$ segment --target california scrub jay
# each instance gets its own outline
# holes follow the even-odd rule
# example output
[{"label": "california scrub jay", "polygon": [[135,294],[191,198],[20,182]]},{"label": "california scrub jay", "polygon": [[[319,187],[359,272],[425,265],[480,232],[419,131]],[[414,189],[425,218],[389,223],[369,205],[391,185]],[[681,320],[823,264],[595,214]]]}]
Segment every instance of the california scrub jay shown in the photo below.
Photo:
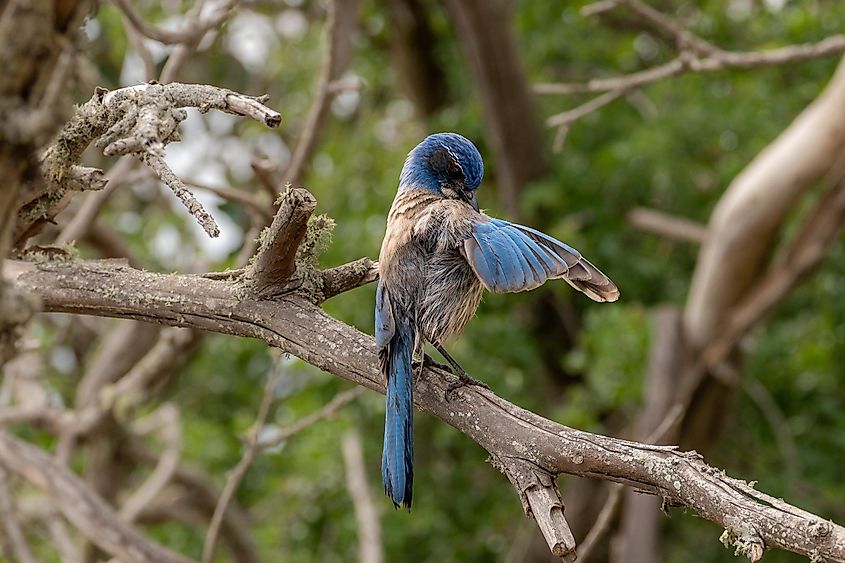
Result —
[{"label": "california scrub jay", "polygon": [[466,138],[454,133],[439,133],[427,137],[409,153],[402,170],[397,194],[390,210],[379,259],[380,278],[377,289],[375,314],[376,334],[381,370],[387,380],[385,429],[382,462],[382,474],[385,491],[397,508],[401,505],[410,509],[412,498],[413,462],[413,357],[422,358],[424,341],[432,344],[452,366],[464,384],[471,380],[442,347],[443,341],[460,333],[478,308],[484,288],[496,292],[517,292],[536,288],[547,280],[561,278],[597,302],[615,301],[619,296],[618,288],[601,272],[571,247],[534,229],[489,217],[479,211],[476,192],[483,175],[482,159],[476,147]]}]

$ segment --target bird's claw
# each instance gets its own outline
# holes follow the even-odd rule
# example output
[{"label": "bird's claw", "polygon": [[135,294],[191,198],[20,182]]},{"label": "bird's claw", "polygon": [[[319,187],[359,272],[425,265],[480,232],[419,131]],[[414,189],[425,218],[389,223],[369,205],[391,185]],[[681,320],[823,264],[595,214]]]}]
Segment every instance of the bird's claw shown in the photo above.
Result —
[{"label": "bird's claw", "polygon": [[488,390],[490,389],[487,384],[470,376],[464,372],[455,374],[458,380],[448,386],[444,394],[444,398],[447,402],[451,402],[454,398],[457,391],[462,387],[473,386],[481,387]]}]

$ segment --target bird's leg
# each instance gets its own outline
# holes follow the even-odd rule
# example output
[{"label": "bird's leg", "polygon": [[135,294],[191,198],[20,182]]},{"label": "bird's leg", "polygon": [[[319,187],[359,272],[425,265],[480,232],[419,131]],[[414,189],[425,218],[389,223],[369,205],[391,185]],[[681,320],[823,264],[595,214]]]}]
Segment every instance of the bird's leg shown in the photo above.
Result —
[{"label": "bird's leg", "polygon": [[428,354],[424,354],[421,360],[415,360],[413,363],[414,368],[417,369],[417,368],[421,369],[425,367],[436,368],[444,370],[452,371],[451,366],[440,363],[435,360]]},{"label": "bird's leg", "polygon": [[453,396],[455,391],[460,388],[466,386],[477,386],[489,389],[488,385],[468,375],[464,369],[457,363],[445,349],[442,345],[433,343],[433,345],[452,367],[452,373],[458,377],[458,381],[450,384],[445,393],[446,400],[450,401]]}]

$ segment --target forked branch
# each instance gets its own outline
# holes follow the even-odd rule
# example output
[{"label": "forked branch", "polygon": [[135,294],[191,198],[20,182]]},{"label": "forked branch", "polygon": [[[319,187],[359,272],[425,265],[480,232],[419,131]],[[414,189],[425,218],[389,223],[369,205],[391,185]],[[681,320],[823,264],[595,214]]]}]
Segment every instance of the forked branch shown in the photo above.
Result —
[{"label": "forked branch", "polygon": [[[458,429],[484,447],[494,459],[519,461],[535,467],[539,475],[564,473],[619,482],[665,498],[668,505],[685,506],[728,530],[725,537],[738,546],[747,546],[746,554],[756,558],[760,547],[779,548],[831,561],[845,562],[845,529],[761,492],[748,483],[731,477],[708,465],[694,452],[678,452],[674,447],[649,445],[583,432],[550,421],[510,403],[487,390],[472,388],[459,389],[456,399],[448,403],[443,397],[454,376],[436,368],[427,368],[415,392],[416,405]],[[372,338],[331,317],[307,299],[294,293],[272,301],[246,297],[237,281],[212,279],[200,276],[152,274],[108,261],[34,264],[8,261],[5,270],[11,283],[40,297],[46,310],[128,318],[261,339],[324,370],[381,393],[384,389]],[[554,485],[540,481],[538,494]],[[565,530],[556,529],[557,536],[565,538]]]}]

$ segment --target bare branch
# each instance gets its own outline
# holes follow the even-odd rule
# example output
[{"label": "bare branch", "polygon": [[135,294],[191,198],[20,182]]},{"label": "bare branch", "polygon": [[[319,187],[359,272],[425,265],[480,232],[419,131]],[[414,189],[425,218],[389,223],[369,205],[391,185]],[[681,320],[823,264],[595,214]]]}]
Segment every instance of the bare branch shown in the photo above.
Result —
[{"label": "bare branch", "polygon": [[771,66],[777,66],[835,55],[845,52],[845,36],[836,35],[815,43],[795,45],[764,51],[734,52],[721,50],[716,54],[701,58],[688,56],[680,57],[662,65],[627,75],[611,78],[591,80],[585,83],[539,83],[534,86],[535,93],[546,95],[592,93],[635,89],[663,79],[681,75],[686,72],[703,73],[735,68],[742,69],[750,69]]},{"label": "bare branch", "polygon": [[140,563],[189,563],[189,560],[151,541],[124,523],[104,501],[90,490],[82,480],[40,450],[8,434],[0,432],[0,463],[5,469],[22,477],[45,492],[64,515],[75,526],[92,542],[109,553],[119,558]]},{"label": "bare branch", "polygon": [[120,517],[130,523],[136,520],[146,506],[148,506],[170,481],[179,465],[182,449],[182,430],[180,413],[174,405],[165,402],[153,415],[151,415],[141,422],[148,422],[151,417],[159,420],[153,421],[160,431],[164,444],[164,450],[155,468],[149,477],[124,503],[119,512]]},{"label": "bare branch", "polygon": [[628,221],[638,229],[656,234],[670,239],[691,242],[700,244],[704,242],[707,234],[706,226],[686,218],[673,216],[657,210],[640,207],[631,210],[628,214]]},{"label": "bare branch", "polygon": [[598,543],[604,540],[619,510],[625,489],[621,484],[616,483],[612,483],[606,500],[594,524],[582,542],[578,551],[578,559],[579,563],[586,563],[589,559]]},{"label": "bare branch", "polygon": [[328,299],[334,296],[367,284],[375,281],[378,277],[378,262],[373,261],[368,258],[362,258],[355,261],[328,269],[322,271],[323,289],[323,298]]},{"label": "bare branch", "polygon": [[280,197],[281,205],[268,230],[262,235],[260,248],[247,272],[246,277],[253,291],[259,296],[269,296],[282,290],[286,282],[296,270],[296,260],[297,252],[306,232],[308,220],[316,206],[317,202],[307,190],[290,188]]},{"label": "bare branch", "polygon": [[300,432],[321,421],[333,416],[349,403],[355,399],[363,393],[364,389],[360,387],[356,387],[345,391],[340,392],[331,400],[318,410],[306,416],[287,427],[268,432],[262,437],[258,445],[262,450],[276,446],[290,439]]},{"label": "bare branch", "polygon": [[546,125],[550,127],[564,128],[581,118],[627,94],[630,88],[621,88],[603,94],[576,108],[551,116],[546,119]]},{"label": "bare branch", "polygon": [[[815,554],[828,560],[845,562],[845,529],[767,495],[705,464],[697,454],[680,452],[669,446],[653,446],[578,431],[545,419],[505,401],[487,390],[468,388],[459,390],[454,400],[447,402],[442,398],[454,376],[437,368],[427,368],[415,388],[415,405],[455,427],[480,444],[500,463],[531,463],[532,469],[552,475],[564,473],[624,483],[665,498],[669,504],[689,507],[703,517],[724,527],[750,546],[760,537],[767,547],[780,548],[806,555]],[[236,282],[207,279],[201,276],[153,274],[117,264],[90,262],[33,264],[7,261],[5,271],[15,286],[38,294],[46,310],[125,317],[261,339],[320,368],[382,393],[385,387],[378,366],[373,339],[332,318],[306,299],[291,293],[273,301],[245,297]]]},{"label": "bare branch", "polygon": [[359,433],[356,429],[345,432],[342,443],[342,450],[345,464],[347,488],[352,499],[358,525],[359,563],[381,563],[384,558],[379,519],[379,511],[374,502],[367,482],[365,464],[363,457],[363,447]]},{"label": "bare branch", "polygon": [[651,25],[662,33],[674,39],[680,51],[692,50],[702,54],[712,54],[721,52],[718,48],[688,30],[673,19],[639,0],[620,0],[619,4],[626,6],[632,11],[638,14]]},{"label": "bare branch", "polygon": [[61,516],[52,511],[44,517],[45,524],[61,559],[62,563],[82,563],[83,559],[79,549],[68,532],[67,527]]},{"label": "bare branch", "polygon": [[693,348],[704,348],[719,332],[722,339],[727,339],[722,329],[729,316],[751,287],[761,268],[766,253],[770,251],[778,233],[778,227],[801,196],[829,171],[834,163],[845,150],[845,62],[843,62],[823,93],[815,100],[764,150],[735,178],[715,208],[708,224],[709,238],[702,247],[692,282],[684,316],[685,331]]},{"label": "bare branch", "polygon": [[8,477],[6,471],[0,470],[0,514],[2,514],[3,530],[13,549],[14,559],[21,563],[37,563],[27,542],[20,523],[15,505],[8,486],[7,485]]},{"label": "bare branch", "polygon": [[570,94],[601,93],[601,95],[575,108],[550,117],[545,122],[550,127],[564,127],[642,86],[689,72],[699,73],[730,69],[748,69],[788,64],[845,53],[845,35],[832,36],[815,43],[794,45],[762,51],[727,51],[719,48],[685,28],[673,19],[639,0],[606,0],[582,8],[583,15],[593,15],[605,12],[618,6],[626,6],[640,16],[651,26],[674,40],[680,52],[679,56],[670,62],[641,71],[618,77],[591,80],[585,83],[541,83],[534,86],[535,94]]},{"label": "bare branch", "polygon": [[[279,126],[281,115],[262,104],[267,97],[252,97],[208,85],[172,83],[165,85],[150,83],[111,91],[99,89],[89,101],[78,108],[75,115],[60,133],[55,144],[46,151],[42,165],[42,172],[47,181],[42,191],[32,195],[26,206],[19,212],[18,246],[32,233],[30,226],[53,216],[66,205],[65,193],[80,186],[78,169],[74,170],[85,149],[93,142],[103,148],[105,155],[121,155],[134,154],[154,170],[159,177],[179,198],[210,236],[217,236],[219,229],[211,217],[169,168],[163,159],[164,147],[171,142],[178,141],[178,126],[187,116],[183,108],[192,107],[205,111],[214,109],[235,115],[251,117],[271,127]],[[86,209],[85,218],[74,222],[76,230],[90,224],[95,213],[111,192],[112,188],[101,197],[91,200],[91,209]],[[89,184],[102,187],[102,179],[95,176]]]},{"label": "bare branch", "polygon": [[192,180],[185,180],[184,184],[193,188],[213,193],[225,199],[243,205],[250,212],[260,217],[267,223],[271,221],[273,217],[271,213],[272,207],[262,202],[251,193],[241,190],[223,186],[214,186]]},{"label": "bare branch", "polygon": [[731,314],[726,325],[722,326],[702,355],[702,362],[710,368],[723,360],[741,338],[779,303],[811,271],[820,263],[845,226],[845,174],[842,174],[836,183],[828,189],[804,221],[799,231],[790,242],[781,260],[769,268],[744,301],[739,304]]},{"label": "bare branch", "polygon": [[359,4],[359,0],[332,0],[327,5],[328,15],[326,24],[329,44],[325,52],[322,66],[318,80],[316,95],[309,110],[305,123],[288,167],[284,175],[283,186],[289,184],[296,186],[300,183],[305,167],[309,161],[329,112],[331,103],[336,93],[330,86],[341,77],[350,59],[352,38],[355,30],[357,13]]},{"label": "bare branch", "polygon": [[212,563],[217,542],[226,511],[243,478],[257,455],[261,452],[259,437],[265,425],[274,399],[277,385],[284,373],[282,367],[283,358],[279,357],[276,361],[276,365],[265,386],[264,395],[260,408],[247,441],[246,448],[240,461],[230,473],[212,517],[203,547],[202,563]]},{"label": "bare branch", "polygon": [[188,211],[197,221],[211,238],[219,236],[220,232],[219,227],[213,218],[187,188],[183,182],[173,173],[163,158],[156,156],[151,153],[145,153],[141,158],[156,174],[159,178],[180,200]]},{"label": "bare branch", "polygon": [[196,42],[208,31],[221,25],[228,17],[233,7],[237,4],[237,0],[223,0],[205,17],[193,20],[189,19],[188,25],[181,30],[166,30],[148,23],[137,13],[129,0],[113,0],[134,29],[141,34],[156,41],[166,44],[191,43]]}]

